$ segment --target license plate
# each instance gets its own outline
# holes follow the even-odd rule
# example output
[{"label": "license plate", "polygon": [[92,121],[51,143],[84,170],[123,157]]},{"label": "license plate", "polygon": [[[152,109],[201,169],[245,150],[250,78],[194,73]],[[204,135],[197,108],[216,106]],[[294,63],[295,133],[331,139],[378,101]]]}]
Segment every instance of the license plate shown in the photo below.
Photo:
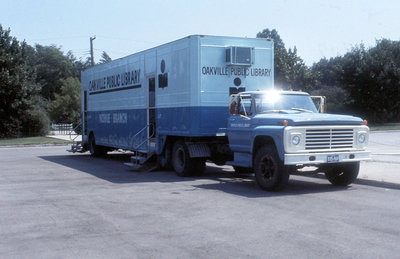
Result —
[{"label": "license plate", "polygon": [[328,155],[327,158],[327,163],[335,163],[339,162],[339,155]]}]

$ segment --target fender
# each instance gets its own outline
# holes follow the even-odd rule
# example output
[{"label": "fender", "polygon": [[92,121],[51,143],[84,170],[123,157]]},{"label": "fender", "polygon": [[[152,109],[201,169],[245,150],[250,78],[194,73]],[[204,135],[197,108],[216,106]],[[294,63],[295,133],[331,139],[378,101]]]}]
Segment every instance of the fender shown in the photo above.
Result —
[{"label": "fender", "polygon": [[284,160],[284,151],[283,140],[284,126],[274,126],[262,125],[264,126],[259,126],[254,128],[252,146],[253,156],[255,155],[254,153],[257,148],[258,148],[257,137],[268,137],[272,139],[278,153],[279,157],[283,162]]}]

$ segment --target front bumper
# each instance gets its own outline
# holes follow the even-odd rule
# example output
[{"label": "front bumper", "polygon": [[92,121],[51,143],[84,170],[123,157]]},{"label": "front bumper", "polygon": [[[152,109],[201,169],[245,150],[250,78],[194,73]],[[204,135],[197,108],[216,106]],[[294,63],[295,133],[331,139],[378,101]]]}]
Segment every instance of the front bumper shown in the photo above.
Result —
[{"label": "front bumper", "polygon": [[289,154],[285,154],[285,159],[283,164],[288,165],[305,164],[303,165],[312,164],[324,164],[328,163],[328,156],[338,155],[339,159],[338,163],[347,162],[354,162],[359,161],[370,160],[370,151],[355,151],[353,152],[340,152],[318,153],[307,153]]}]

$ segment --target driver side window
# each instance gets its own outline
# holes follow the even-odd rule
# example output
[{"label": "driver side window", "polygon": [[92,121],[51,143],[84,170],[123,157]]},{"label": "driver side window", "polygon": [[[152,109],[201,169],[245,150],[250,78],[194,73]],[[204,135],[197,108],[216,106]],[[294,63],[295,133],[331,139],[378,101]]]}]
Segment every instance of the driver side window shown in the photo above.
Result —
[{"label": "driver side window", "polygon": [[252,114],[251,110],[252,106],[252,99],[248,97],[246,98],[240,98],[239,109],[239,114],[247,116]]}]

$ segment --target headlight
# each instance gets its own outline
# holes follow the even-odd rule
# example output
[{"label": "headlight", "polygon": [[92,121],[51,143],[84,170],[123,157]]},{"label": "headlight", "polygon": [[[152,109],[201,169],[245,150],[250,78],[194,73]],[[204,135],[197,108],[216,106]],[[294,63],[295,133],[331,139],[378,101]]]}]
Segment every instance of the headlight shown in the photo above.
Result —
[{"label": "headlight", "polygon": [[364,134],[359,134],[358,138],[358,142],[360,143],[364,143],[366,139],[366,135]]},{"label": "headlight", "polygon": [[292,137],[292,144],[294,145],[298,145],[300,142],[300,137],[296,135]]},{"label": "headlight", "polygon": [[367,147],[369,138],[368,132],[369,134],[369,130],[366,126],[362,126],[357,132],[356,139],[355,138],[357,148],[361,148],[364,149]]}]

